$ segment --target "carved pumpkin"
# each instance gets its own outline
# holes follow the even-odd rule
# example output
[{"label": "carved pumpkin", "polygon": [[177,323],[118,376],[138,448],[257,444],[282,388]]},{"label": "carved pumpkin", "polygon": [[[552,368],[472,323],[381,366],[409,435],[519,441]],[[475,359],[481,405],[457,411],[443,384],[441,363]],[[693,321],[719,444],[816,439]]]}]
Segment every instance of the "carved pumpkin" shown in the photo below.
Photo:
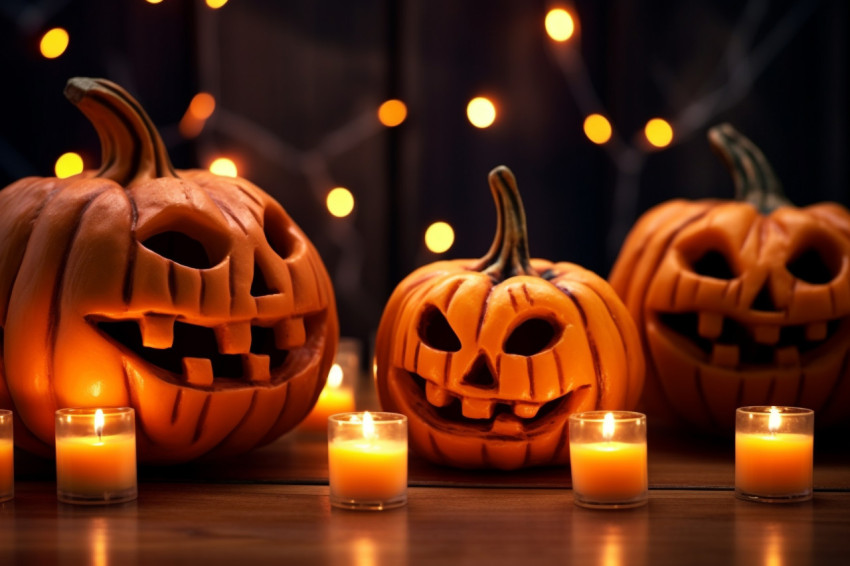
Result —
[{"label": "carved pumpkin", "polygon": [[637,331],[627,310],[605,280],[577,265],[529,258],[524,211],[512,173],[501,166],[490,173],[489,180],[499,217],[493,246],[483,258],[440,261],[419,268],[401,282],[391,296],[382,315],[376,340],[376,382],[382,407],[408,415],[411,446],[420,455],[436,463],[465,468],[516,468],[569,462],[568,417],[573,413],[594,409],[623,409],[635,406],[643,383],[644,363]]},{"label": "carved pumpkin", "polygon": [[102,169],[67,178],[25,178],[0,191],[0,316],[3,348],[0,360],[0,406],[15,410],[17,445],[45,455],[52,454],[54,410],[61,407],[130,406],[136,409],[138,451],[141,462],[167,463],[185,461],[210,453],[239,453],[268,442],[295,426],[310,411],[326,379],[339,336],[331,282],[313,245],[272,197],[244,179],[220,177],[203,170],[174,171],[157,131],[137,102],[118,86],[102,79],[73,78],[64,93],[93,122],[102,143]]},{"label": "carved pumpkin", "polygon": [[771,167],[757,146],[726,124],[710,129],[709,142],[722,157],[734,177],[738,200],[675,200],[656,206],[641,217],[626,239],[609,279],[632,313],[643,337],[648,363],[645,399],[648,412],[666,416],[675,415],[705,431],[719,433],[733,430],[735,408],[745,405],[788,405],[814,408],[819,425],[830,425],[850,415],[850,212],[836,203],[821,203],[803,208],[792,207],[784,197]]}]

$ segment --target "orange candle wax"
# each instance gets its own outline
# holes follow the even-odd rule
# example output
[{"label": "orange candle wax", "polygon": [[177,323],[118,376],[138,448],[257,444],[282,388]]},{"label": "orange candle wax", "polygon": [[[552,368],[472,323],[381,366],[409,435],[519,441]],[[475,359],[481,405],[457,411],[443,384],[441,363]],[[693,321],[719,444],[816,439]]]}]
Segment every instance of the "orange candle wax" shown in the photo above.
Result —
[{"label": "orange candle wax", "polygon": [[12,439],[0,438],[0,502],[9,498],[14,494],[14,454]]},{"label": "orange candle wax", "polygon": [[354,411],[355,407],[354,395],[352,390],[348,388],[341,388],[325,387],[320,394],[316,404],[312,410],[301,424],[300,427],[307,430],[326,432],[328,424],[328,419],[331,415],[350,412]]},{"label": "orange candle wax", "polygon": [[646,492],[648,484],[647,467],[647,451],[645,443],[628,443],[611,441],[571,444],[570,450],[573,489],[588,498],[598,502],[625,502],[640,496]]},{"label": "orange candle wax", "polygon": [[57,486],[61,490],[79,495],[102,496],[106,493],[120,492],[136,485],[136,461],[135,438],[131,433],[98,437],[94,435],[90,437],[74,437],[57,439],[56,446]]},{"label": "orange candle wax", "polygon": [[407,416],[385,412],[373,413],[365,412],[337,414],[330,418],[328,430],[328,457],[330,497],[332,505],[352,509],[385,509],[405,504],[407,499]]},{"label": "orange candle wax", "polygon": [[805,500],[811,497],[813,469],[813,414],[812,410],[784,407],[744,407],[736,411],[735,462],[735,483],[736,493],[740,498],[761,501]]}]

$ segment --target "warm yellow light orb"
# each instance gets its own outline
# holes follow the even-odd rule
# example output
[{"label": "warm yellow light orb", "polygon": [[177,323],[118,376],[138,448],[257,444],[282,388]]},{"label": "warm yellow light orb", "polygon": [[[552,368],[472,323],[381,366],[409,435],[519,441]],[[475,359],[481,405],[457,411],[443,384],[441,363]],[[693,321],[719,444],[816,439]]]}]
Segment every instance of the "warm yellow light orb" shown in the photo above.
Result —
[{"label": "warm yellow light orb", "polygon": [[193,97],[190,103],[188,111],[193,117],[202,120],[206,120],[214,112],[216,103],[214,98],[211,94],[204,92],[200,92]]},{"label": "warm yellow light orb", "polygon": [[207,6],[213,9],[217,9],[220,8],[226,4],[228,0],[206,0],[206,2]]},{"label": "warm yellow light orb", "polygon": [[145,0],[149,3],[152,4],[158,4],[163,2],[163,0]]},{"label": "warm yellow light orb", "polygon": [[595,113],[586,117],[583,126],[584,132],[590,141],[597,144],[603,144],[609,141],[612,136],[612,128],[608,119],[600,114]]},{"label": "warm yellow light orb", "polygon": [[492,101],[485,97],[475,97],[468,103],[467,110],[467,116],[469,120],[475,127],[482,128],[486,128],[492,125],[496,118],[497,114],[495,106]]},{"label": "warm yellow light orb", "polygon": [[450,249],[454,241],[454,230],[447,222],[439,221],[430,225],[426,230],[424,239],[427,249],[434,253],[442,253]]},{"label": "warm yellow light orb", "polygon": [[220,157],[213,160],[208,169],[216,175],[232,177],[236,177],[238,173],[237,167],[233,160],[225,157]]},{"label": "warm yellow light orb", "polygon": [[326,204],[329,211],[333,216],[342,218],[348,216],[353,210],[355,202],[352,194],[347,188],[341,187],[336,187],[327,193]]},{"label": "warm yellow light orb", "polygon": [[60,156],[55,163],[54,169],[56,177],[61,178],[66,178],[81,173],[84,169],[84,164],[82,158],[79,154],[72,152],[67,152]]},{"label": "warm yellow light orb", "polygon": [[575,28],[575,24],[573,18],[569,12],[561,8],[549,10],[546,16],[545,21],[545,26],[547,33],[551,39],[559,42],[563,42],[569,39],[574,34]]},{"label": "warm yellow light orb", "polygon": [[671,125],[665,120],[659,118],[655,118],[648,121],[644,129],[645,136],[648,142],[655,147],[662,148],[668,146],[672,142],[674,133]]},{"label": "warm yellow light orb", "polygon": [[53,28],[44,34],[40,42],[40,52],[45,58],[52,59],[59,57],[65,52],[69,44],[69,34],[64,28]]},{"label": "warm yellow light orb", "polygon": [[407,115],[407,107],[401,100],[395,99],[390,99],[381,104],[378,110],[378,118],[382,125],[389,127],[394,127],[403,123]]}]

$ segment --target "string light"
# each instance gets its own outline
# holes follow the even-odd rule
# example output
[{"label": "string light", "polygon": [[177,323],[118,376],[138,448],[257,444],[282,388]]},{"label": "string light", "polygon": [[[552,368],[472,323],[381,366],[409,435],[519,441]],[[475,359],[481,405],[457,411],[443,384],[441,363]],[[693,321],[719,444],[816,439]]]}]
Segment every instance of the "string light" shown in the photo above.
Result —
[{"label": "string light", "polygon": [[427,249],[434,253],[440,254],[450,249],[454,242],[454,230],[447,222],[439,221],[431,224],[426,230],[424,238]]},{"label": "string light", "polygon": [[46,32],[42,37],[40,43],[40,52],[45,58],[54,59],[62,55],[66,50],[69,44],[69,34],[65,29],[56,27]]},{"label": "string light", "polygon": [[575,23],[571,14],[564,9],[560,8],[549,10],[545,18],[545,28],[551,39],[560,42],[566,41],[573,36],[575,29]]},{"label": "string light", "polygon": [[673,141],[673,130],[671,125],[665,120],[658,118],[654,118],[648,121],[644,129],[644,133],[647,140],[652,146],[659,148],[667,147]]},{"label": "string light", "polygon": [[496,118],[497,114],[495,106],[491,100],[485,97],[475,97],[468,103],[467,110],[467,116],[471,124],[479,128],[486,128],[492,125]]},{"label": "string light", "polygon": [[349,215],[353,210],[355,202],[352,194],[346,187],[337,187],[329,191],[326,200],[326,204],[329,211],[333,216],[341,218]]},{"label": "string light", "polygon": [[609,141],[612,136],[612,128],[608,119],[601,114],[595,113],[586,117],[583,126],[584,132],[590,141],[597,144],[603,144]]},{"label": "string light", "polygon": [[72,152],[68,152],[61,155],[56,161],[54,167],[54,171],[57,178],[66,178],[81,173],[84,169],[84,164],[82,158],[79,154]]},{"label": "string light", "polygon": [[381,104],[378,110],[378,118],[382,125],[389,127],[394,127],[403,123],[407,115],[407,107],[401,100],[395,99],[390,99]]},{"label": "string light", "polygon": [[181,135],[185,138],[193,138],[199,135],[203,129],[206,121],[214,112],[216,104],[215,99],[211,94],[204,92],[200,92],[193,97],[186,111],[178,124],[178,129]]},{"label": "string light", "polygon": [[209,167],[209,170],[216,175],[232,177],[238,176],[238,172],[237,167],[233,160],[225,157],[220,157],[213,160]]}]

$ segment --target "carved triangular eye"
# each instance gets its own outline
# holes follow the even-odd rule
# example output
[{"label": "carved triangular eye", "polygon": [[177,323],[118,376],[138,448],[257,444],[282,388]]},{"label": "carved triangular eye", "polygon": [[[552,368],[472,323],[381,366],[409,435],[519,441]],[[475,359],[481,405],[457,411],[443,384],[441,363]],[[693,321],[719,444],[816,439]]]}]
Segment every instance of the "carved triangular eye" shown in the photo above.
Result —
[{"label": "carved triangular eye", "polygon": [[733,279],[736,275],[731,263],[725,253],[717,249],[709,249],[704,252],[692,262],[691,266],[694,272],[703,276],[719,279]]},{"label": "carved triangular eye", "polygon": [[555,343],[560,334],[560,329],[547,319],[539,318],[531,318],[524,321],[511,332],[504,344],[504,353],[525,356],[531,356],[545,350]]},{"label": "carved triangular eye", "polygon": [[840,270],[841,260],[836,258],[837,252],[827,246],[810,246],[805,248],[788,262],[786,267],[791,274],[802,281],[812,284],[827,284],[835,278]]},{"label": "carved triangular eye", "polygon": [[425,309],[420,319],[418,330],[419,336],[423,343],[432,348],[443,351],[454,352],[461,350],[461,342],[457,335],[444,315],[437,307],[430,305]]}]

